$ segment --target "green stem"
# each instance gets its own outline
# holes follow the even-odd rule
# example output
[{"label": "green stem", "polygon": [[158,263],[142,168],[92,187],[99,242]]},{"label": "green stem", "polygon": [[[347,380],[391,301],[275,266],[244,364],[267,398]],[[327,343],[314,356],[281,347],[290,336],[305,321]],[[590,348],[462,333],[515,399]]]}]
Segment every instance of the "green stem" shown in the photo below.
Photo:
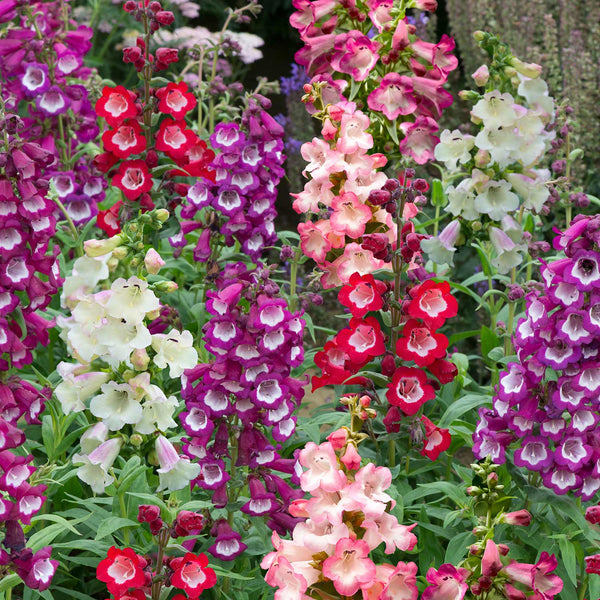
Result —
[{"label": "green stem", "polygon": [[290,272],[290,292],[289,309],[292,313],[296,310],[297,298],[297,280],[298,264],[301,254],[301,249],[297,248],[291,265]]},{"label": "green stem", "polygon": [[[127,508],[125,502],[124,494],[119,492],[119,502],[121,515],[123,518],[127,518]],[[130,546],[130,533],[128,527],[124,527],[123,532],[125,545],[128,547]]]},{"label": "green stem", "polygon": [[[65,218],[74,241],[78,242],[77,241],[79,237],[77,230],[72,220],[65,207],[57,195],[53,199]],[[76,247],[76,252],[79,257],[82,257],[84,254],[83,249],[79,243]]]},{"label": "green stem", "polygon": [[[512,344],[511,337],[513,330],[516,305],[516,301],[510,301],[508,308],[508,314],[507,331],[506,336],[504,342],[504,349],[505,357],[512,353]],[[516,281],[516,267],[514,267],[511,272],[511,284],[514,284]]]}]

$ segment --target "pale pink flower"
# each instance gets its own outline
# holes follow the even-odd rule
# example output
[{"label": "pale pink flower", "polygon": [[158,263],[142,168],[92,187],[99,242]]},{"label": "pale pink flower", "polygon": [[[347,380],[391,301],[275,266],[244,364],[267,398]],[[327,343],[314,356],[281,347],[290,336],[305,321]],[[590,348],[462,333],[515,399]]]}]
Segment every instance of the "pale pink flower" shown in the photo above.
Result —
[{"label": "pale pink flower", "polygon": [[305,184],[303,191],[297,194],[291,194],[295,199],[292,206],[295,211],[300,214],[309,212],[318,213],[322,205],[326,207],[330,206],[332,200],[335,195],[330,191],[334,184],[328,180],[327,181],[312,179]]},{"label": "pale pink flower", "polygon": [[389,575],[389,579],[387,584],[378,600],[417,600],[418,594],[418,589],[416,584],[417,566],[414,562],[406,563],[402,562],[398,562],[397,566]]},{"label": "pale pink flower", "polygon": [[353,596],[362,585],[368,584],[375,577],[376,571],[375,565],[368,556],[369,550],[367,543],[362,540],[354,540],[350,538],[343,538],[337,542],[334,555],[326,559],[323,563],[323,576],[331,580],[337,592],[346,596]]},{"label": "pale pink flower", "polygon": [[327,142],[319,138],[313,138],[312,142],[307,142],[301,146],[301,152],[302,156],[308,163],[303,174],[309,173],[313,179],[321,181],[329,181],[330,174],[343,171],[345,164],[344,158],[342,153],[331,149]]},{"label": "pale pink flower", "polygon": [[405,526],[398,523],[397,517],[385,512],[379,517],[372,520],[365,519],[361,526],[367,530],[363,538],[369,545],[371,549],[376,548],[381,542],[385,543],[385,554],[391,554],[398,548],[403,551],[412,550],[417,542],[417,538],[411,531],[416,525],[416,523],[409,526]]},{"label": "pale pink flower", "polygon": [[353,273],[357,272],[361,275],[369,274],[379,269],[384,268],[384,260],[376,259],[371,251],[363,249],[360,244],[353,242],[345,246],[344,254],[336,259],[331,265],[337,273],[337,277],[340,282],[347,283]]},{"label": "pale pink flower", "polygon": [[301,465],[308,469],[300,476],[302,490],[311,492],[319,488],[327,492],[338,492],[346,485],[347,479],[343,471],[339,469],[336,455],[331,444],[327,442],[323,443],[318,446],[312,442],[308,442],[306,446],[299,454],[299,461]]},{"label": "pale pink flower", "polygon": [[329,555],[333,554],[338,540],[349,537],[350,533],[348,526],[344,523],[335,524],[325,521],[321,523],[317,523],[310,518],[305,522],[297,524],[293,532],[293,537],[294,543],[310,550],[315,554],[323,552]]},{"label": "pale pink flower", "polygon": [[274,600],[302,600],[309,597],[304,594],[308,586],[306,579],[300,574],[295,571],[293,566],[288,559],[283,556],[278,556],[271,565],[264,579],[268,585],[279,588],[275,593]]},{"label": "pale pink flower", "polygon": [[370,124],[369,117],[359,110],[349,112],[345,112],[342,117],[340,125],[339,137],[335,148],[345,154],[352,154],[360,149],[367,150],[373,147],[373,136],[366,131]]},{"label": "pale pink flower", "polygon": [[327,522],[334,524],[341,524],[342,520],[344,508],[340,501],[340,494],[327,492],[321,489],[317,489],[312,492],[313,497],[308,500],[305,506],[306,511],[312,520],[318,523]]},{"label": "pale pink flower", "polygon": [[330,217],[330,221],[332,230],[337,233],[346,235],[351,238],[356,239],[362,236],[365,232],[366,225],[372,218],[372,213],[369,207],[361,203],[355,194],[351,192],[346,192],[337,197],[332,200],[332,207],[334,211]]}]

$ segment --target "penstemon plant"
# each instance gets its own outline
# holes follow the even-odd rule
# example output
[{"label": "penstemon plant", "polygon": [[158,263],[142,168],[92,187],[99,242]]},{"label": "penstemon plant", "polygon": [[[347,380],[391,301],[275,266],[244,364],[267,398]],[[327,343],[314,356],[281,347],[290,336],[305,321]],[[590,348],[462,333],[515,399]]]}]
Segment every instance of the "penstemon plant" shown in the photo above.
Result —
[{"label": "penstemon plant", "polygon": [[[247,65],[259,58],[262,39],[248,32],[262,8],[253,0],[227,10],[221,4],[140,0],[87,2],[0,0],[0,526],[0,599],[229,600],[591,600],[600,597],[597,415],[600,260],[596,198],[574,183],[581,151],[573,147],[573,110],[550,97],[539,65],[521,62],[491,31],[474,35],[490,59],[472,75],[478,90],[464,91],[465,124],[452,104],[462,69],[442,18],[433,41],[436,0],[294,0],[289,24],[301,35],[292,80],[283,80],[288,105],[298,103],[290,119],[272,114],[274,85],[264,78],[247,87]],[[289,180],[296,231],[280,231],[283,179]],[[216,33],[204,28],[221,7]],[[267,20],[278,10],[268,3]]]}]

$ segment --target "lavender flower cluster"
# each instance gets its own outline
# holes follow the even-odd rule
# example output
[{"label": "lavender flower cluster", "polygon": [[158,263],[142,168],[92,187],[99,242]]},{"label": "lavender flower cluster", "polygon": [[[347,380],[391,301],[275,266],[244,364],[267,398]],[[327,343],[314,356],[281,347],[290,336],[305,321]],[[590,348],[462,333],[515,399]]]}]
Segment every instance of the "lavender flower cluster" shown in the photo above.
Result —
[{"label": "lavender flower cluster", "polygon": [[[291,314],[284,299],[279,296],[279,288],[270,278],[270,269],[261,266],[249,271],[243,263],[228,265],[217,282],[217,290],[208,292],[206,310],[212,317],[204,329],[205,348],[215,356],[215,361],[186,371],[187,383],[181,391],[187,408],[179,417],[189,437],[182,450],[201,465],[201,474],[193,483],[204,489],[214,490],[212,501],[218,509],[235,500],[235,489],[227,489],[232,469],[226,468],[224,457],[230,458],[232,466],[246,468],[251,498],[240,508],[247,516],[268,518],[268,526],[282,534],[292,530],[296,521],[286,512],[290,502],[302,495],[272,470],[292,474],[295,460],[281,458],[275,443],[286,441],[295,431],[296,417],[292,415],[303,397],[302,383],[290,376],[291,369],[303,362],[302,336],[305,323],[298,312]],[[221,528],[226,538],[219,539],[210,551],[221,560],[232,560],[244,550],[240,535],[230,530]],[[236,450],[230,455],[228,449],[233,445]]]},{"label": "lavender flower cluster", "polygon": [[[277,194],[277,186],[284,174],[283,129],[263,108],[270,108],[270,100],[261,96],[258,101],[252,98],[242,118],[242,127],[236,123],[219,123],[210,138],[212,147],[220,151],[210,166],[215,170],[215,182],[203,178],[190,188],[187,197],[188,205],[183,207],[181,215],[185,219],[193,219],[200,209],[210,206],[226,217],[218,230],[225,238],[225,244],[232,247],[237,240],[241,245],[241,250],[254,261],[259,260],[265,248],[277,241],[273,223],[276,216],[275,202]],[[213,232],[208,226],[201,234],[194,253],[195,260],[206,261],[211,256],[210,241]],[[194,226],[183,224],[182,231],[188,231]]]},{"label": "lavender flower cluster", "polygon": [[93,141],[98,135],[97,118],[88,96],[88,90],[82,84],[91,78],[93,71],[83,65],[83,58],[91,48],[92,29],[64,19],[63,11],[67,5],[57,1],[28,3],[9,1],[14,6],[4,16],[18,19],[14,27],[9,28],[4,38],[0,42],[0,90],[6,109],[14,111],[23,103],[27,105],[29,116],[24,119],[25,127],[23,133],[31,141],[36,141],[57,159],[45,171],[45,177],[54,181],[57,193],[67,212],[76,225],[87,222],[98,212],[97,205],[104,197],[105,182],[93,166],[89,153],[77,154],[79,145]]},{"label": "lavender flower cluster", "polygon": [[495,463],[504,462],[506,449],[514,442],[518,446],[514,455],[514,464],[540,473],[544,485],[560,495],[572,491],[587,501],[600,489],[600,433],[597,428],[600,415],[600,217],[578,215],[571,226],[554,240],[554,248],[565,251],[566,257],[542,266],[543,290],[528,293],[526,317],[517,326],[513,341],[520,363],[509,363],[507,370],[502,373],[492,409],[480,408],[480,422],[476,430],[474,452],[480,458],[490,455]]}]

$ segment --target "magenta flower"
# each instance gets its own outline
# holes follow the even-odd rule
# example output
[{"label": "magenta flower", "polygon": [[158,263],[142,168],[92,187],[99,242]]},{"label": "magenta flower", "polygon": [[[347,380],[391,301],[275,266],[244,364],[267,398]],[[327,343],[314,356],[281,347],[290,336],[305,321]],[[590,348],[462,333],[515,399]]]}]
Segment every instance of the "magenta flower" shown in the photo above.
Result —
[{"label": "magenta flower", "polygon": [[434,158],[434,149],[439,140],[437,136],[433,135],[439,128],[437,122],[432,118],[424,116],[418,116],[414,123],[407,122],[401,123],[400,128],[406,137],[400,143],[399,148],[402,153],[410,155],[419,164],[424,164]]},{"label": "magenta flower", "polygon": [[426,578],[430,585],[423,591],[422,600],[461,600],[465,597],[468,587],[466,580],[470,574],[469,570],[462,568],[457,568],[450,564],[442,564],[439,569],[430,568],[427,573]]},{"label": "magenta flower", "polygon": [[563,587],[563,583],[559,576],[551,573],[557,566],[557,560],[555,555],[550,555],[546,552],[542,552],[540,558],[536,564],[519,563],[515,561],[503,568],[503,572],[507,574],[511,579],[528,587],[538,594],[541,600],[553,600],[554,596],[560,592]]},{"label": "magenta flower", "polygon": [[369,109],[381,112],[391,121],[395,120],[401,115],[407,115],[415,112],[417,105],[416,99],[413,93],[414,89],[411,77],[404,76],[397,73],[389,73],[383,77],[379,86],[370,93],[367,100]]},{"label": "magenta flower", "polygon": [[351,75],[356,81],[361,81],[365,80],[379,59],[378,51],[381,47],[380,43],[372,40],[359,31],[353,30],[348,32],[337,35],[335,39],[334,53],[331,59],[331,66],[337,71]]},{"label": "magenta flower", "polygon": [[348,538],[342,538],[336,543],[335,554],[324,561],[323,566],[323,575],[332,581],[337,592],[346,596],[352,596],[364,585],[369,583],[374,579],[376,572],[375,563],[368,557],[369,547],[365,541]]}]

